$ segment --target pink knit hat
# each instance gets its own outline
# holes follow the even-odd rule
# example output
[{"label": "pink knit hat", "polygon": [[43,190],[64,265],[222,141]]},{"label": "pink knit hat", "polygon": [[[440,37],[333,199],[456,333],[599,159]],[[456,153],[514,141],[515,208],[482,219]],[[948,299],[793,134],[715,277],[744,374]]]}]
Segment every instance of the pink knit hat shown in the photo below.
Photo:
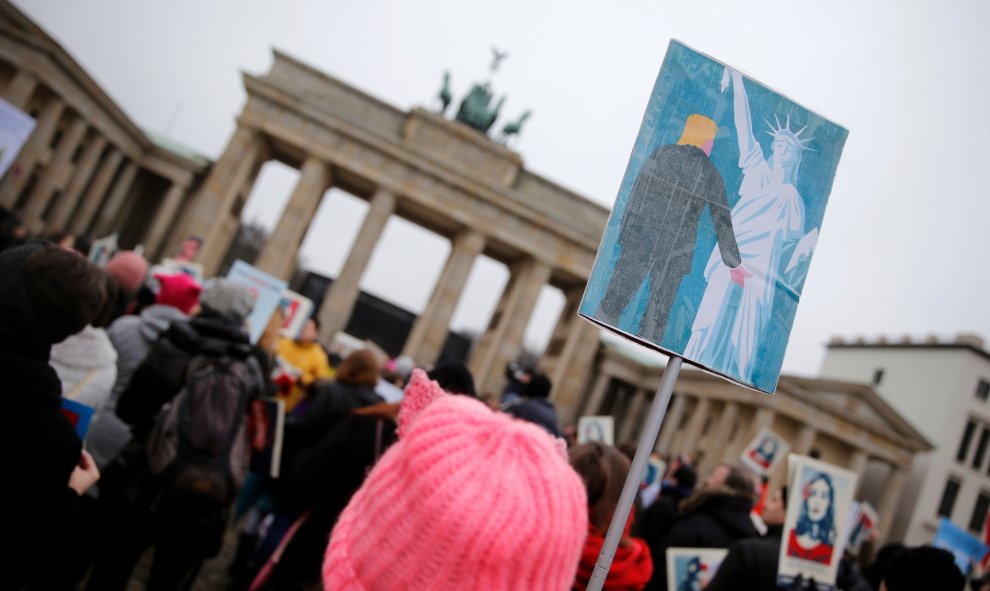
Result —
[{"label": "pink knit hat", "polygon": [[154,276],[160,282],[160,288],[156,296],[155,304],[171,306],[180,310],[185,314],[189,315],[199,302],[202,287],[194,278],[189,275],[182,273],[167,275],[158,273]]},{"label": "pink knit hat", "polygon": [[587,529],[587,501],[583,482],[568,464],[562,446],[539,427],[493,411],[476,399],[447,395],[418,368],[413,373],[399,413],[399,440],[379,461],[341,515],[331,535],[323,567],[324,588],[339,591],[377,591],[407,589],[429,589],[435,591],[561,591],[571,589]]},{"label": "pink knit hat", "polygon": [[147,275],[149,267],[148,262],[140,255],[132,251],[122,251],[115,254],[106,266],[106,272],[113,277],[124,292],[128,294],[136,293]]}]

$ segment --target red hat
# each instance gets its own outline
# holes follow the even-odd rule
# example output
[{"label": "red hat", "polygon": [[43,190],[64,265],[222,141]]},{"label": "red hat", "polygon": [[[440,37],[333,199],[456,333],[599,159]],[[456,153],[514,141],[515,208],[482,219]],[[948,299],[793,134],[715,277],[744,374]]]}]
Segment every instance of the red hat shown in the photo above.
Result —
[{"label": "red hat", "polygon": [[155,278],[160,282],[160,288],[156,297],[156,304],[166,305],[174,307],[188,315],[198,304],[202,286],[192,277],[182,272],[174,275],[156,274]]}]

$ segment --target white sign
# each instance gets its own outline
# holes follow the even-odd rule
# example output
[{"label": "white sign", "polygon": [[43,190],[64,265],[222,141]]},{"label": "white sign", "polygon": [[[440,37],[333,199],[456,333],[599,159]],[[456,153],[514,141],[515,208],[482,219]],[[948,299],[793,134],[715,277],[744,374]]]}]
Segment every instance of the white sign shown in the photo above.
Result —
[{"label": "white sign", "polygon": [[33,131],[36,124],[36,120],[4,100],[0,98],[0,179],[4,176],[27,141]]}]

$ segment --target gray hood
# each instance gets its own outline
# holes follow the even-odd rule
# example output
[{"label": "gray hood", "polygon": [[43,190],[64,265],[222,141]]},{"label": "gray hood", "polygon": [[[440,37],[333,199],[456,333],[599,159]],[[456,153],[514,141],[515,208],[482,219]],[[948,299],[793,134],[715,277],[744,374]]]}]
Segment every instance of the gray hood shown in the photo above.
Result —
[{"label": "gray hood", "polygon": [[172,322],[185,320],[187,317],[183,312],[176,308],[171,306],[155,304],[145,309],[140,313],[141,324],[139,329],[141,336],[149,342],[153,342],[157,340],[162,333],[166,330]]}]

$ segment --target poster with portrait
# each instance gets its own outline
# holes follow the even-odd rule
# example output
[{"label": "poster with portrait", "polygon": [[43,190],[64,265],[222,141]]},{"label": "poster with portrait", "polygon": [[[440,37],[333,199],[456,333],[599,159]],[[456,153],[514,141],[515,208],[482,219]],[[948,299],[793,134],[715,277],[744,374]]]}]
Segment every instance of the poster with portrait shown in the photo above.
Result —
[{"label": "poster with portrait", "polygon": [[268,325],[270,319],[282,300],[282,295],[286,287],[286,282],[267,273],[241,260],[236,260],[227,274],[228,279],[247,285],[255,299],[255,303],[251,313],[247,319],[251,342],[256,343]]},{"label": "poster with portrait", "polygon": [[182,274],[188,275],[201,284],[204,280],[204,269],[201,264],[172,258],[163,258],[160,264],[154,267],[152,275],[159,273],[171,275]]},{"label": "poster with portrait", "polygon": [[[24,145],[31,135],[36,125],[36,119],[0,98],[0,179],[4,176],[11,167]],[[17,174],[21,171],[15,170],[13,174]]]},{"label": "poster with portrait", "polygon": [[775,391],[788,339],[820,231],[827,201],[848,131],[740,72],[672,40],[654,86],[579,309],[580,315],[595,324],[649,348],[671,355],[742,385],[768,393]]},{"label": "poster with portrait", "polygon": [[779,435],[768,428],[763,428],[743,451],[740,458],[742,463],[756,473],[765,476],[769,476],[787,455],[790,445]]},{"label": "poster with portrait", "polygon": [[609,446],[614,445],[614,419],[610,416],[581,416],[578,422],[578,443],[599,442]]},{"label": "poster with portrait", "polygon": [[280,304],[283,311],[284,318],[280,333],[287,338],[294,339],[298,337],[306,320],[312,316],[314,305],[312,300],[290,290],[284,290]]},{"label": "poster with portrait", "polygon": [[854,554],[858,554],[863,543],[868,540],[873,539],[876,535],[879,522],[879,517],[874,507],[867,502],[857,503],[852,523],[852,525],[847,544],[847,549]]},{"label": "poster with portrait", "polygon": [[778,585],[790,586],[799,573],[806,582],[813,578],[821,591],[834,591],[842,550],[852,524],[850,517],[857,478],[855,473],[811,458],[792,454],[788,456],[789,486],[786,517],[783,531],[778,570]]},{"label": "poster with portrait", "polygon": [[671,591],[700,591],[705,589],[714,576],[725,557],[727,553],[727,549],[697,548],[668,548],[666,552],[667,570],[667,588]]}]

